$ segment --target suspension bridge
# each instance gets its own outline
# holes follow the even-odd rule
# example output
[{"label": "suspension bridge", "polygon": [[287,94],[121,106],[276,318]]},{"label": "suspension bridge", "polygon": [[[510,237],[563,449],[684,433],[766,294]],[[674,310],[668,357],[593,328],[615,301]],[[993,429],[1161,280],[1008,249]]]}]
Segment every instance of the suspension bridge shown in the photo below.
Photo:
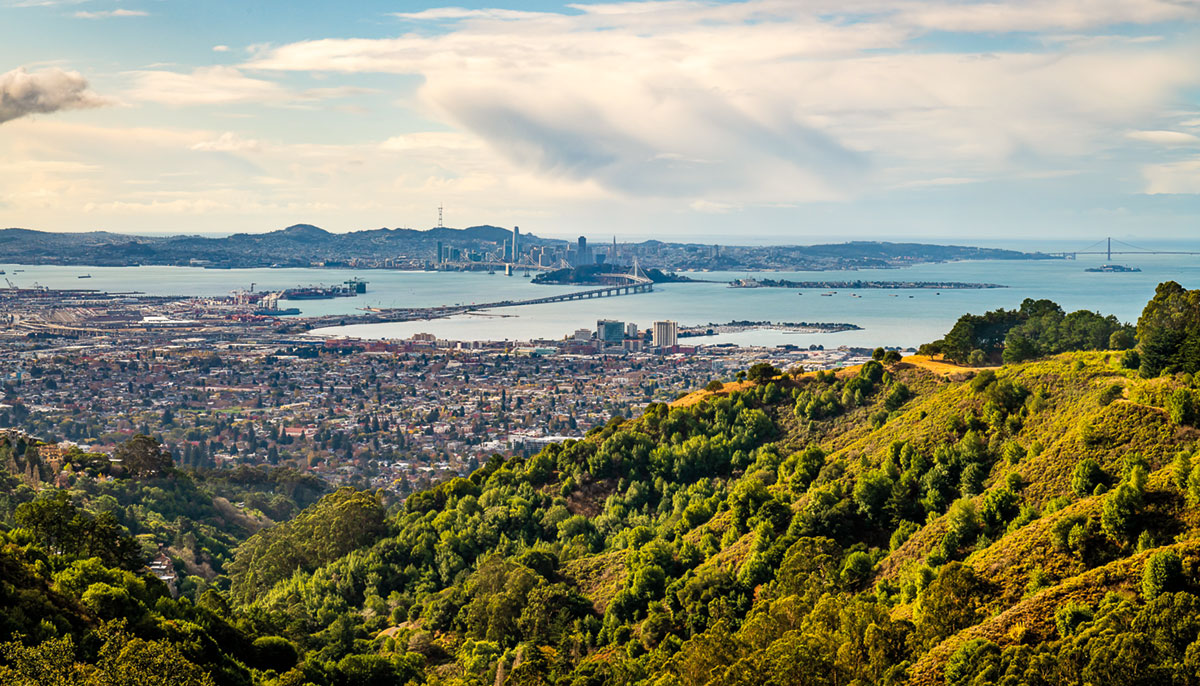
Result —
[{"label": "suspension bridge", "polygon": [[[1107,261],[1111,262],[1113,255],[1200,255],[1200,251],[1159,250],[1138,246],[1108,237],[1077,251],[1049,252],[1045,254],[1065,259],[1074,260],[1080,255],[1105,255]],[[1113,249],[1115,243],[1118,249]]]}]

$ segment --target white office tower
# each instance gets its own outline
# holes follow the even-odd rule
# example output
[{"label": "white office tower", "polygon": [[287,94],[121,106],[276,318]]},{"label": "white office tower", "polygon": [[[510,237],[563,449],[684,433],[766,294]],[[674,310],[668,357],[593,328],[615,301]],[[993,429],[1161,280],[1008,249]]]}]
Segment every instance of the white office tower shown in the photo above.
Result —
[{"label": "white office tower", "polygon": [[654,347],[666,348],[675,347],[677,344],[677,323],[674,321],[656,321],[653,325],[653,334],[652,343]]}]

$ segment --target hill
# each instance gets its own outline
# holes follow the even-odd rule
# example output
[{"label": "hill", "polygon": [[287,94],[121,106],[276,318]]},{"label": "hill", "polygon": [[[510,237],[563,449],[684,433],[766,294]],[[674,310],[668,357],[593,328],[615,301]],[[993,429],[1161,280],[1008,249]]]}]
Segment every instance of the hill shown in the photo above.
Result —
[{"label": "hill", "polygon": [[[141,236],[105,232],[55,233],[18,228],[0,229],[0,263],[116,266],[145,265],[193,265],[219,268],[322,265],[421,268],[436,261],[438,243],[459,249],[478,260],[502,252],[512,230],[487,224],[462,229],[437,227],[426,230],[388,228],[332,233],[305,223],[270,232],[219,237],[191,235]],[[987,259],[1053,259],[1047,254],[963,246],[878,242],[859,242],[806,246],[727,246],[714,255],[713,246],[649,241],[621,246],[623,256],[641,255],[645,267],[657,267],[667,271],[683,269],[855,269],[897,267],[926,262]],[[524,250],[545,246],[551,248],[550,265],[567,256],[567,242],[524,233],[520,244]],[[651,269],[655,281],[683,281],[687,278]],[[590,275],[567,271],[558,277],[586,283]],[[595,255],[609,257],[608,247],[592,246]]]},{"label": "hill", "polygon": [[[258,234],[239,233],[224,237],[188,235],[166,236],[137,236],[105,232],[57,233],[13,228],[0,230],[0,262],[43,264],[122,266],[142,264],[167,265],[203,264],[208,266],[231,267],[307,266],[313,264],[344,265],[356,260],[370,260],[384,257],[433,261],[438,241],[462,248],[493,250],[512,236],[509,229],[486,225],[459,229],[440,227],[425,231],[384,228],[336,234],[308,224],[298,224],[279,230]],[[525,245],[559,244],[563,241],[548,241],[533,235],[525,235]]]},{"label": "hill", "polygon": [[[381,495],[344,489],[328,495],[293,519],[253,533],[236,548],[223,576],[177,601],[97,562],[48,555],[23,514],[4,541],[0,569],[30,618],[57,608],[48,627],[28,619],[26,637],[0,651],[0,677],[17,673],[23,660],[67,660],[78,669],[114,670],[96,644],[145,640],[161,658],[228,684],[796,684],[1191,684],[1200,666],[1200,461],[1195,457],[1200,400],[1189,372],[1146,375],[1129,350],[1083,350],[1000,366],[969,368],[923,357],[873,362],[840,372],[780,371],[758,364],[737,384],[713,384],[672,406],[654,403],[639,418],[613,420],[579,440],[553,445],[528,458],[500,459],[388,507]],[[1138,340],[1160,340],[1148,318]],[[1042,329],[1027,326],[1020,334],[1044,340]],[[1167,288],[1160,299],[1191,297]]]}]

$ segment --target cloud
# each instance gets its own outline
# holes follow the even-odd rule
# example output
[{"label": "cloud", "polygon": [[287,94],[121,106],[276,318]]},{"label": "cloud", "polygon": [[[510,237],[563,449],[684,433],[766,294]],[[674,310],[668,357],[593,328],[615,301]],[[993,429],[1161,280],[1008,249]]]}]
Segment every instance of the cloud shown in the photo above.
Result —
[{"label": "cloud", "polygon": [[230,51],[230,47],[226,45],[216,45],[212,47],[212,52],[226,52]]},{"label": "cloud", "polygon": [[78,11],[73,14],[74,18],[89,19],[99,19],[129,17],[144,17],[149,16],[148,12],[137,10],[122,9],[99,11]]},{"label": "cloud", "polygon": [[131,72],[135,82],[130,94],[134,99],[176,106],[213,105],[243,103],[275,103],[292,99],[292,95],[282,86],[270,81],[248,77],[235,67],[214,66],[195,69],[189,73],[153,70]]},{"label": "cloud", "polygon": [[1168,163],[1147,165],[1142,170],[1146,185],[1144,192],[1151,195],[1164,194],[1179,194],[1200,195],[1200,156],[1191,159]]},{"label": "cloud", "polygon": [[498,9],[469,9],[458,7],[447,7],[445,8],[433,8],[415,12],[405,12],[395,13],[391,15],[401,19],[419,21],[438,21],[486,18],[491,19],[524,19],[533,17],[546,16],[545,13],[516,10]]},{"label": "cloud", "polygon": [[1049,41],[1037,50],[932,51],[913,42],[931,32],[990,33],[1038,31],[1075,34],[1112,26],[1196,19],[1198,3],[1154,0],[1055,0],[959,4],[936,1],[832,0],[751,0],[734,3],[672,0],[652,2],[571,5],[576,14],[545,12],[517,14],[452,7],[405,14],[409,18],[450,22],[446,31],[381,39],[323,39],[265,48],[246,66],[265,71],[416,74],[423,78],[416,97],[426,116],[476,137],[511,164],[543,179],[596,184],[618,196],[676,198],[737,205],[848,199],[876,189],[897,188],[916,179],[974,179],[1014,178],[1020,172],[1072,166],[1071,160],[1103,149],[1141,122],[1154,117],[1185,88],[1200,84],[1200,50],[1178,41]]},{"label": "cloud", "polygon": [[241,152],[256,151],[262,149],[259,141],[251,139],[244,139],[231,132],[225,132],[215,139],[202,141],[191,146],[191,150],[211,152]]},{"label": "cloud", "polygon": [[146,70],[129,72],[135,81],[129,93],[133,99],[175,106],[196,106],[230,104],[294,105],[319,101],[351,98],[356,96],[376,94],[377,90],[352,86],[335,86],[293,91],[273,81],[248,76],[234,66],[213,66],[193,70],[189,73],[159,70]]},{"label": "cloud", "polygon": [[1200,6],[1190,0],[1179,2],[1171,0],[1026,0],[1017,2],[980,2],[962,3],[940,2],[915,2],[901,3],[895,20],[918,27],[941,31],[975,33],[1000,33],[1057,30],[1080,30],[1124,24],[1149,24],[1196,19],[1200,14]]},{"label": "cloud", "polygon": [[46,114],[64,110],[92,108],[112,104],[111,100],[98,95],[90,90],[87,80],[78,72],[52,68],[28,73],[23,67],[0,75],[0,124],[29,114]]},{"label": "cloud", "polygon": [[1131,140],[1169,146],[1192,145],[1200,142],[1200,137],[1187,133],[1165,130],[1142,130],[1128,132],[1125,136]]}]

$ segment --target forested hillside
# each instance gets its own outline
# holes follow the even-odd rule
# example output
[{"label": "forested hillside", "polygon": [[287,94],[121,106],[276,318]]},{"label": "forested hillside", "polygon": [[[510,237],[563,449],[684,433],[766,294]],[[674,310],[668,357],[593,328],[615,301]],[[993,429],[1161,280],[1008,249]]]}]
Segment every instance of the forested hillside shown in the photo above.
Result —
[{"label": "forested hillside", "polygon": [[[166,683],[295,685],[404,684],[730,685],[735,684],[1200,684],[1200,495],[1200,393],[1193,378],[1200,308],[1195,293],[1164,284],[1137,329],[1137,351],[1127,330],[1102,317],[1073,317],[1096,335],[1079,337],[1059,310],[1041,307],[1010,324],[1024,340],[1083,349],[997,367],[968,368],[888,356],[853,369],[812,373],[756,366],[742,383],[710,386],[670,406],[661,404],[525,459],[494,459],[477,471],[392,503],[375,493],[339,489],[286,522],[249,527],[211,582],[194,583],[176,600],[161,583],[143,574],[126,533],[150,525],[134,512],[97,507],[97,493],[48,488],[35,499],[16,498],[0,542],[0,601],[7,610],[0,626],[0,683],[132,684],[148,674],[174,674]],[[59,535],[64,518],[96,531],[85,545]],[[204,479],[170,472],[153,481]],[[1184,319],[1183,335],[1166,335]]]}]

